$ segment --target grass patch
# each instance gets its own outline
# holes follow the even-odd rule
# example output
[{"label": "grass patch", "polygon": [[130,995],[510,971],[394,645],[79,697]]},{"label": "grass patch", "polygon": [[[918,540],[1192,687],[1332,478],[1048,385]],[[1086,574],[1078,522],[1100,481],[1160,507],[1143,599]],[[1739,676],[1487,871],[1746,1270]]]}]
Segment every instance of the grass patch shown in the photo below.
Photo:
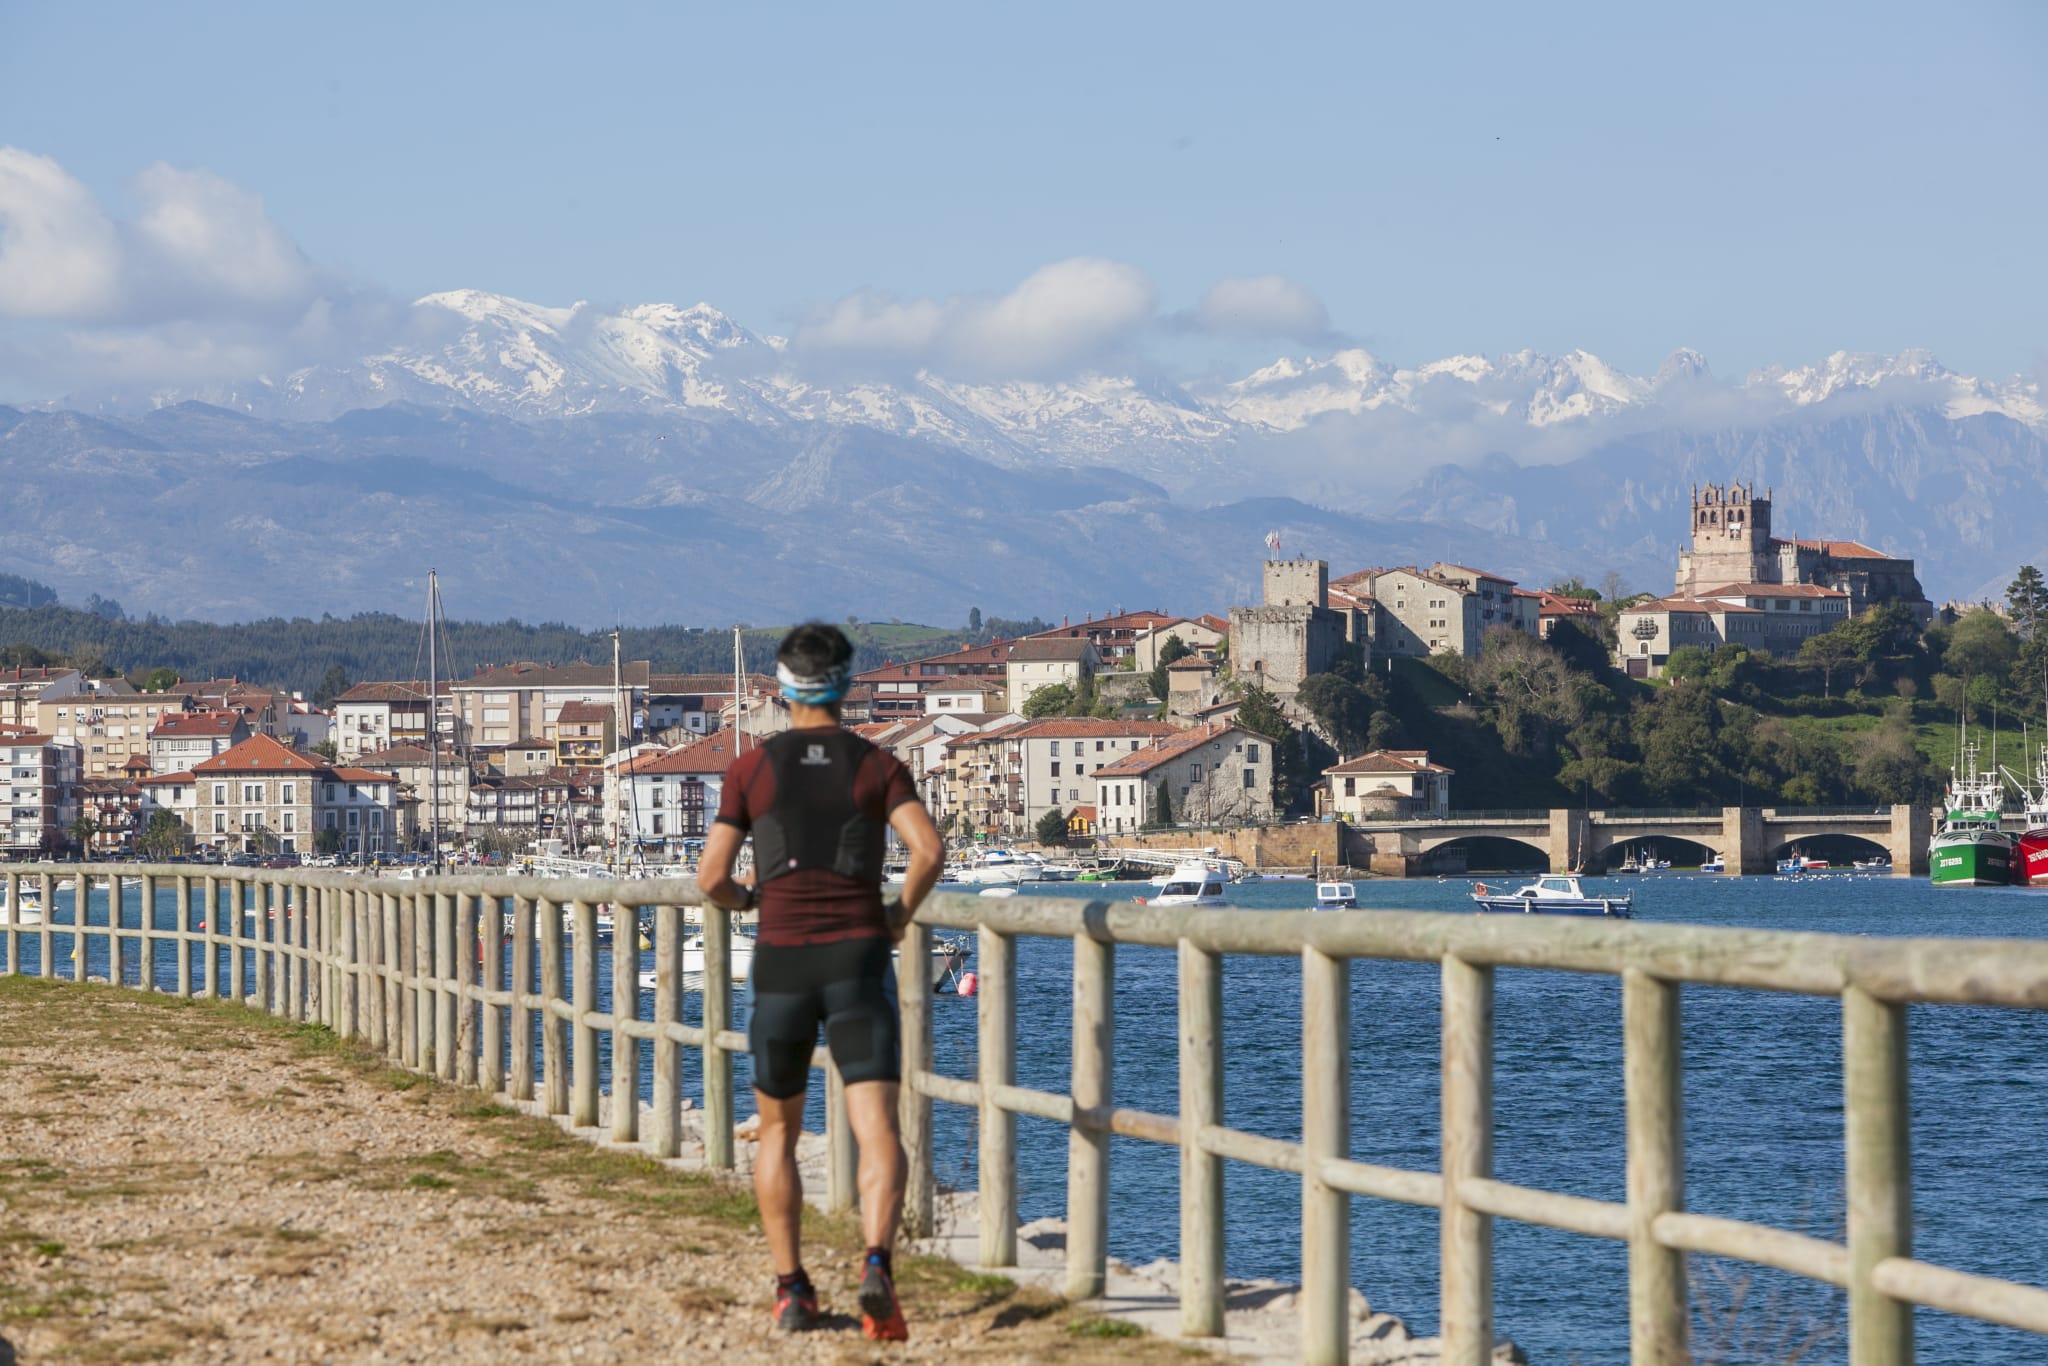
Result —
[{"label": "grass patch", "polygon": [[405,1184],[409,1187],[423,1189],[447,1189],[453,1187],[455,1183],[446,1178],[430,1173],[418,1173],[408,1178]]},{"label": "grass patch", "polygon": [[956,1291],[977,1297],[1000,1298],[1014,1294],[1017,1288],[1016,1283],[1007,1277],[991,1273],[963,1272],[952,1281],[952,1288]]},{"label": "grass patch", "polygon": [[1074,1320],[1068,1326],[1068,1332],[1074,1336],[1087,1339],[1127,1339],[1147,1336],[1146,1331],[1134,1322],[1098,1316],[1088,1316]]}]

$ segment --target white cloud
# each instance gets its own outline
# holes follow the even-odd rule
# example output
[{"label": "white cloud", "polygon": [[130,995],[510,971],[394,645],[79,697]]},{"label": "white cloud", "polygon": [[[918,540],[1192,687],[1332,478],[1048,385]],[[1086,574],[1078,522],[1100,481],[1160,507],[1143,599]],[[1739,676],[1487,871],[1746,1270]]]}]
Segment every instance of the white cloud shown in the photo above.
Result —
[{"label": "white cloud", "polygon": [[265,214],[261,197],[204,170],[182,170],[160,162],[143,171],[135,183],[143,211],[130,228],[133,295],[139,302],[153,298],[187,315],[215,309],[301,307],[310,301],[319,285],[313,268],[293,242]]},{"label": "white cloud", "polygon": [[877,291],[861,291],[841,297],[795,331],[791,350],[800,359],[888,368],[925,368],[958,379],[1016,379],[1055,376],[1089,364],[1150,325],[1156,316],[1157,294],[1150,280],[1136,267],[1096,258],[1074,258],[1041,267],[1003,296],[970,295],[902,300]]},{"label": "white cloud", "polygon": [[1202,330],[1219,334],[1266,338],[1286,338],[1312,344],[1327,343],[1332,337],[1327,310],[1317,296],[1305,287],[1276,273],[1245,277],[1228,277],[1218,281],[1204,295],[1191,320]]},{"label": "white cloud", "polygon": [[54,319],[101,317],[117,308],[121,291],[121,249],[116,229],[89,190],[52,159],[11,147],[0,147],[0,316]]}]

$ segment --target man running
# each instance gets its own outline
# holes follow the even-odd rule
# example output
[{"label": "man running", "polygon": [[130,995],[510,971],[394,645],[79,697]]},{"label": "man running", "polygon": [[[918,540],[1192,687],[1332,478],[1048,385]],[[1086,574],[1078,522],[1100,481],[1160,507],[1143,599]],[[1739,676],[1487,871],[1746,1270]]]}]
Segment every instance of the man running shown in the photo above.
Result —
[{"label": "man running", "polygon": [[[859,1295],[865,1337],[880,1341],[905,1341],[908,1331],[894,1291],[891,1254],[904,1194],[905,1164],[897,1121],[901,1048],[891,949],[943,869],[943,843],[903,764],[840,725],[841,702],[851,681],[852,645],[836,627],[811,623],[793,628],[777,650],[777,674],[793,727],[735,760],[726,775],[717,820],[706,837],[698,880],[705,897],[731,910],[759,906],[748,1034],[760,1127],[754,1186],[777,1277],[775,1320],[784,1331],[806,1331],[818,1322],[817,1296],[799,1256],[802,1188],[795,1154],[819,1024],[845,1084],[847,1109],[860,1154],[858,1182],[867,1253]],[[894,829],[910,854],[900,900],[885,905],[882,895],[885,829]],[[755,886],[743,889],[730,878],[735,856],[749,832],[754,841]]]}]

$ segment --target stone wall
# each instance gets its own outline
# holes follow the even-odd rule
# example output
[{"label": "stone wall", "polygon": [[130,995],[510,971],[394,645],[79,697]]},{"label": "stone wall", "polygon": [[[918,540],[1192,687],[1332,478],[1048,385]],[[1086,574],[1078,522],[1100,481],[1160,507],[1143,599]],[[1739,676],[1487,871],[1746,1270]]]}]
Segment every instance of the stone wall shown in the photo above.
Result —
[{"label": "stone wall", "polygon": [[1164,849],[1215,848],[1220,856],[1242,860],[1254,868],[1307,868],[1314,862],[1327,869],[1341,866],[1345,861],[1343,852],[1349,827],[1337,822],[1303,822],[1294,824],[1209,830],[1185,829],[1143,835],[1108,837],[1104,842],[1121,847]]}]

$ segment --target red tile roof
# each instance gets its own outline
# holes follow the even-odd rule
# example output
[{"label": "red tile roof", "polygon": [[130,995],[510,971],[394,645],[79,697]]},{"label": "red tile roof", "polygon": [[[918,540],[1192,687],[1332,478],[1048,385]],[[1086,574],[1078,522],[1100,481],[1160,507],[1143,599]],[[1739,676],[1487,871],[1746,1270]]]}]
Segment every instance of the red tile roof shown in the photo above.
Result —
[{"label": "red tile roof", "polygon": [[1451,768],[1427,762],[1426,751],[1399,751],[1382,750],[1370,752],[1323,770],[1324,775],[1350,775],[1370,773],[1403,773],[1426,772],[1453,773]]},{"label": "red tile roof", "polygon": [[1814,540],[1800,540],[1795,543],[1802,549],[1817,549],[1832,557],[1839,558],[1863,558],[1886,559],[1893,558],[1884,552],[1854,541]]},{"label": "red tile roof", "polygon": [[1008,660],[1022,662],[1079,662],[1093,651],[1093,645],[1083,634],[1048,637],[1031,637],[1017,643],[1008,656]]},{"label": "red tile roof", "polygon": [[1097,769],[1090,776],[1120,777],[1141,775],[1235,731],[1245,734],[1251,740],[1264,741],[1265,737],[1259,736],[1229,722],[1220,721],[1206,723],[1181,732],[1150,747],[1127,755]]},{"label": "red tile roof", "polygon": [[614,708],[603,703],[580,701],[570,701],[563,704],[557,715],[557,723],[581,724],[598,723],[613,719],[615,715]]},{"label": "red tile roof", "polygon": [[239,726],[245,725],[244,717],[239,713],[230,710],[166,713],[150,732],[150,738],[217,737],[231,733]]},{"label": "red tile roof", "polygon": [[195,772],[208,774],[234,772],[315,772],[322,766],[266,735],[256,735],[195,766]]},{"label": "red tile roof", "polygon": [[736,758],[734,733],[728,730],[676,748],[659,755],[638,757],[625,766],[628,773],[635,775],[669,775],[678,774],[699,775],[725,772]]},{"label": "red tile roof", "polygon": [[1170,736],[1177,729],[1168,723],[1151,721],[1126,721],[1103,718],[1044,718],[1005,728],[993,733],[1009,739],[1120,738],[1126,739]]},{"label": "red tile roof", "polygon": [[[367,682],[357,684],[335,698],[337,703],[368,703],[405,701],[424,702],[427,696],[427,684],[424,679],[407,682]],[[441,681],[436,690],[441,694],[448,694],[449,688],[447,681]]]},{"label": "red tile roof", "polygon": [[1699,591],[1697,595],[1702,598],[1714,598],[1722,596],[1743,596],[1797,598],[1846,598],[1848,594],[1832,589],[1812,584],[1775,584],[1735,583]]}]

